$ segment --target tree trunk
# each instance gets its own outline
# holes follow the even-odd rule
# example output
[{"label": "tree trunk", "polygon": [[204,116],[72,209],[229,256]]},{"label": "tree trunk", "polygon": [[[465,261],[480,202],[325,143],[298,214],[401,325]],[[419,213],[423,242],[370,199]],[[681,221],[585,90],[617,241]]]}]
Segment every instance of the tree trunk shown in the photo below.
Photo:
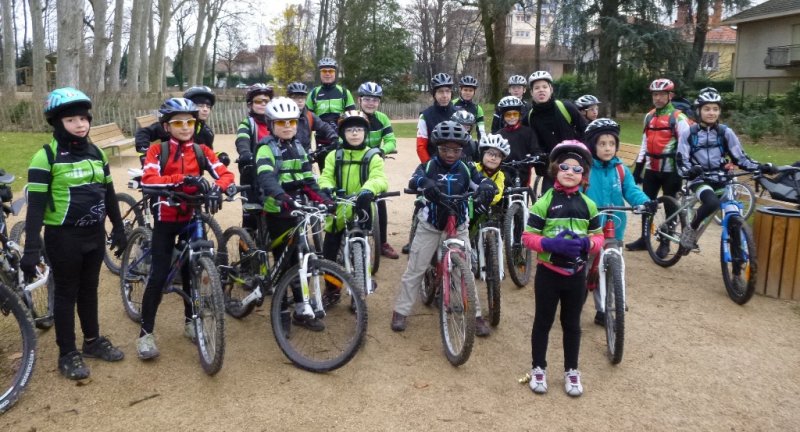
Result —
[{"label": "tree trunk", "polygon": [[139,73],[141,65],[140,50],[140,44],[143,36],[141,32],[144,6],[150,3],[146,0],[133,0],[130,29],[130,35],[128,47],[127,78],[126,90],[130,93],[135,94],[139,92]]},{"label": "tree trunk", "polygon": [[80,54],[83,48],[82,39],[82,32],[84,12],[84,3],[67,0],[57,0],[58,41],[57,54],[58,60],[56,82],[56,87],[79,86]]},{"label": "tree trunk", "polygon": [[[215,0],[210,4],[208,6],[207,25],[198,64],[198,85],[204,85],[205,61],[208,52],[208,48],[214,32],[215,25],[221,11],[223,2],[220,0]],[[214,78],[212,74],[211,81],[212,87],[214,82]]]},{"label": "tree trunk", "polygon": [[92,4],[94,11],[94,31],[93,58],[91,76],[91,83],[97,93],[105,92],[106,51],[109,43],[109,39],[106,32],[107,0],[93,0]]},{"label": "tree trunk", "polygon": [[[317,32],[315,40],[315,66],[324,53],[325,43],[327,39],[328,35],[330,12],[330,0],[319,0],[319,9],[317,27]],[[315,81],[319,82],[319,74],[314,73]]]},{"label": "tree trunk", "polygon": [[164,59],[167,39],[169,35],[169,29],[173,14],[172,5],[172,0],[159,0],[158,5],[159,16],[160,18],[159,29],[150,70],[151,75],[150,80],[151,86],[155,92],[161,93],[164,91],[165,61]]},{"label": "tree trunk", "polygon": [[3,70],[4,78],[2,88],[3,97],[12,100],[16,99],[16,63],[14,43],[14,30],[11,24],[14,20],[10,0],[0,0],[0,14],[2,18]]},{"label": "tree trunk", "polygon": [[600,37],[598,43],[597,78],[597,95],[601,101],[607,102],[599,106],[601,115],[616,114],[616,76],[618,44],[618,39],[609,29],[616,26],[617,15],[619,7],[619,0],[604,0],[601,5],[599,21],[600,23],[600,34],[607,37]]},{"label": "tree trunk", "polygon": [[541,70],[541,24],[542,4],[543,0],[537,0],[537,3],[535,17],[536,21],[535,28],[535,47],[534,70]]},{"label": "tree trunk", "polygon": [[694,39],[691,51],[683,73],[684,87],[688,87],[692,86],[694,79],[702,58],[706,36],[708,32],[709,10],[709,0],[697,0],[696,22],[694,30]]},{"label": "tree trunk", "polygon": [[48,80],[46,67],[45,50],[45,34],[43,20],[43,8],[40,0],[29,0],[29,8],[31,12],[32,48],[32,58],[33,90],[32,97],[34,101],[43,101],[47,92],[47,82]]},{"label": "tree trunk", "polygon": [[112,40],[112,52],[109,75],[109,87],[111,92],[118,92],[120,89],[120,69],[122,57],[122,47],[121,40],[124,17],[124,0],[116,0],[115,5]]},{"label": "tree trunk", "polygon": [[208,11],[208,0],[197,0],[198,10],[198,16],[195,35],[193,42],[193,47],[191,60],[189,64],[189,68],[188,81],[189,85],[195,85],[202,84],[202,67],[200,63],[202,56],[202,38],[204,34],[205,24]]},{"label": "tree trunk", "polygon": [[149,42],[152,31],[152,5],[147,1],[143,9],[140,44],[139,48],[140,54],[140,92],[145,94],[150,92],[149,75],[150,60],[149,53]]}]

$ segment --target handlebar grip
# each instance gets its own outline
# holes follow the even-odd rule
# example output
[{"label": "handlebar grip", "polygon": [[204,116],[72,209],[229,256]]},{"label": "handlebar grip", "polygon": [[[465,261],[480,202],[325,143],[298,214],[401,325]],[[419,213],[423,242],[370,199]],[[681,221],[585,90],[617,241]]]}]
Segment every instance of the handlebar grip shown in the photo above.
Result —
[{"label": "handlebar grip", "polygon": [[392,191],[390,192],[385,192],[378,195],[377,198],[381,198],[396,197],[400,196],[402,194],[398,191]]},{"label": "handlebar grip", "polygon": [[418,195],[422,193],[422,191],[415,189],[408,188],[404,188],[403,192],[406,194],[409,194]]}]

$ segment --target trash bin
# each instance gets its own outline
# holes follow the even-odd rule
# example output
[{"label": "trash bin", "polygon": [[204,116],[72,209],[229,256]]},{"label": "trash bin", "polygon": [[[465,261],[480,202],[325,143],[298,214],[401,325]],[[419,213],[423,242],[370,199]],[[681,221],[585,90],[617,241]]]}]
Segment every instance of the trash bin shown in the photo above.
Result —
[{"label": "trash bin", "polygon": [[754,226],[754,235],[756,243],[757,257],[757,271],[756,292],[774,298],[800,300],[800,211],[781,207],[764,207],[757,208]]}]

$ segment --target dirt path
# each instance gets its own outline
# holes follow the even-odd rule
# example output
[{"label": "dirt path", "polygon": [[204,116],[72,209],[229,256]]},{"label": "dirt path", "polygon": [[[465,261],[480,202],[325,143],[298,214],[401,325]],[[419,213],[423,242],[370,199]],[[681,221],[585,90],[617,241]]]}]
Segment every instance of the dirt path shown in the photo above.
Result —
[{"label": "dirt path", "polygon": [[[304,372],[290,365],[274,342],[264,310],[241,321],[227,319],[227,349],[223,371],[210,379],[199,367],[195,347],[182,336],[182,308],[176,295],[164,297],[156,328],[161,357],[152,364],[137,360],[134,342],[139,328],[124,315],[118,293],[118,279],[104,269],[101,275],[101,330],[125,351],[127,359],[115,365],[89,360],[93,379],[79,386],[62,378],[56,369],[57,351],[52,330],[40,336],[40,354],[32,383],[17,407],[0,418],[0,431],[22,431],[187,429],[220,430],[295,430],[311,427],[315,430],[628,430],[797,430],[800,412],[800,304],[757,296],[743,308],[726,297],[718,265],[717,231],[713,227],[701,241],[702,253],[686,258],[670,270],[659,268],[642,252],[626,254],[630,311],[627,315],[625,355],[621,365],[613,366],[606,360],[604,331],[592,323],[594,309],[589,300],[582,319],[584,333],[580,361],[586,393],[576,401],[565,395],[559,369],[563,359],[558,324],[551,333],[549,395],[537,396],[516,381],[530,369],[530,330],[533,317],[532,287],[517,289],[509,279],[503,282],[501,323],[490,338],[478,340],[469,363],[459,368],[451,367],[442,354],[434,310],[419,305],[404,334],[395,334],[388,329],[393,301],[406,260],[384,260],[378,277],[379,290],[368,299],[370,324],[366,344],[351,363],[336,372],[321,375]],[[387,163],[392,190],[401,190],[414,167],[413,139],[400,139],[401,159]],[[405,241],[411,207],[409,196],[390,202],[390,241],[398,250]],[[218,217],[223,227],[238,223],[239,205],[228,205]],[[119,190],[125,189],[125,171],[114,160],[113,171]],[[233,136],[217,136],[218,146],[233,153]],[[632,237],[638,228],[634,222],[627,236]],[[127,156],[124,162],[132,167],[136,159]]]}]

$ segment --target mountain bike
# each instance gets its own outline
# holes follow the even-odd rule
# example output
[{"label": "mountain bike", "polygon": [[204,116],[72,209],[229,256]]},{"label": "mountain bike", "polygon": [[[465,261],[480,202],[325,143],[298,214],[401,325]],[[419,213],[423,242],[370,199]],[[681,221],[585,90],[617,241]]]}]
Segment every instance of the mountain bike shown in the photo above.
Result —
[{"label": "mountain bike", "polygon": [[766,191],[772,199],[778,200],[794,204],[796,209],[800,209],[800,166],[781,166],[776,168],[776,176],[772,178],[763,175],[755,176],[756,184],[756,190],[760,197]]},{"label": "mountain bike", "polygon": [[[524,246],[522,242],[522,235],[528,218],[529,208],[538,198],[528,186],[521,185],[520,171],[545,163],[540,156],[530,156],[522,160],[505,162],[501,164],[502,168],[513,173],[512,183],[513,187],[504,188],[504,203],[505,213],[503,223],[502,237],[505,241],[505,256],[509,274],[513,282],[519,287],[526,286],[530,278],[532,266],[532,251]],[[537,176],[534,187],[539,189],[542,176]]]},{"label": "mountain bike", "polygon": [[27,387],[33,372],[37,354],[37,338],[29,311],[22,302],[19,296],[4,284],[0,282],[0,415],[10,409],[18,400]]},{"label": "mountain bike", "polygon": [[[723,280],[728,296],[737,304],[745,304],[753,295],[756,281],[757,263],[756,251],[752,231],[743,216],[743,204],[737,200],[735,186],[731,179],[744,175],[761,176],[761,171],[735,173],[731,171],[705,172],[703,176],[709,182],[726,184],[723,188],[716,191],[720,198],[723,215],[720,245],[720,258]],[[691,221],[696,208],[700,203],[699,198],[684,184],[679,200],[670,196],[662,196],[657,199],[664,211],[645,217],[645,237],[649,254],[655,263],[663,267],[672,266],[691,251],[679,247],[671,248],[671,243],[680,244],[681,233]],[[708,216],[698,228],[699,239],[713,219]],[[671,215],[667,215],[667,209],[676,209]]]},{"label": "mountain bike", "polygon": [[[363,292],[350,275],[340,265],[316,255],[307,234],[313,225],[322,226],[326,213],[326,208],[299,204],[290,214],[300,219],[299,224],[273,241],[268,232],[266,215],[260,204],[245,203],[244,209],[258,219],[255,240],[246,229],[232,226],[225,231],[218,261],[226,312],[236,318],[245,318],[257,306],[262,304],[267,294],[272,293],[270,321],[275,339],[283,353],[298,367],[313,372],[323,372],[340,368],[349,362],[359,350],[367,330],[367,310]],[[309,330],[295,323],[291,315],[296,303],[309,304],[317,318],[324,322],[324,330],[318,332]],[[337,290],[348,307],[340,307],[335,304],[326,306],[322,301],[325,290]],[[270,252],[281,244],[286,245],[283,253],[272,263],[269,257]],[[292,255],[299,257],[297,265],[290,265]]]},{"label": "mountain bike", "polygon": [[501,281],[505,278],[504,269],[503,242],[501,233],[502,219],[501,221],[502,211],[498,206],[489,206],[486,214],[477,216],[475,221],[470,229],[470,235],[472,258],[472,268],[474,277],[485,282],[486,286],[485,308],[487,322],[495,328],[499,323],[501,310]]}]

